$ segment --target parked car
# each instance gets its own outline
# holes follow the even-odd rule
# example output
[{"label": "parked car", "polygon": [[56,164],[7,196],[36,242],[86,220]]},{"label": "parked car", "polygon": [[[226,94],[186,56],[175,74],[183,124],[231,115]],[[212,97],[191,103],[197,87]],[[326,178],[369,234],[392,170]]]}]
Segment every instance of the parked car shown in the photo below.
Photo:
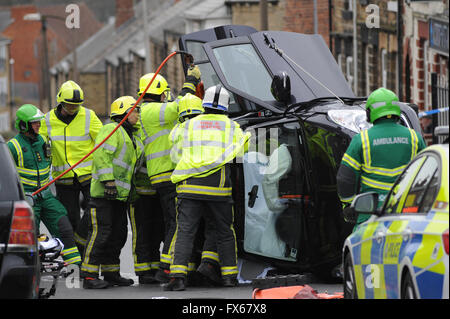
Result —
[{"label": "parked car", "polygon": [[38,288],[40,277],[39,275],[40,267],[35,225],[34,215],[31,207],[26,200],[15,166],[8,148],[2,136],[0,135],[0,182],[0,299],[9,298],[38,298]]},{"label": "parked car", "polygon": [[346,239],[343,250],[344,270],[344,298],[404,298],[408,299],[423,298],[449,298],[449,149],[449,144],[429,146],[418,154],[416,158],[407,166],[396,181],[386,199],[382,209],[376,210],[378,197],[376,193],[364,193],[356,196],[348,213],[359,213],[374,214],[369,220],[362,224]]},{"label": "parked car", "polygon": [[[241,160],[232,164],[232,171],[235,225],[239,255],[245,258],[265,261],[284,272],[295,273],[311,271],[325,278],[331,278],[334,268],[341,264],[342,247],[353,226],[343,221],[341,204],[336,191],[336,175],[341,159],[354,135],[371,124],[366,121],[365,97],[355,97],[344,76],[321,36],[278,31],[257,32],[253,27],[228,25],[184,35],[180,38],[179,47],[193,56],[194,63],[200,67],[205,88],[221,83],[230,93],[229,116],[239,123],[244,130],[251,131],[253,136],[249,152]],[[416,113],[410,105],[401,102],[401,123],[421,133],[420,124]],[[186,71],[191,61],[185,57],[182,61]]]}]

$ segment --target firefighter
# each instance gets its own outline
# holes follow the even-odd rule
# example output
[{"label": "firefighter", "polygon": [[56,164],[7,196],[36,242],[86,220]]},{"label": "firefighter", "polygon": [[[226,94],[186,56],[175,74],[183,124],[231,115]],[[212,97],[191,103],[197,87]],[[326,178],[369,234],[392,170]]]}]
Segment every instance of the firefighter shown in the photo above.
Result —
[{"label": "firefighter", "polygon": [[[204,231],[204,237],[198,230],[194,246],[194,250],[188,264],[187,281],[188,285],[197,285],[201,279],[196,276],[195,270],[204,276],[208,282],[213,285],[220,285],[222,281],[220,270],[219,260],[216,245],[215,229],[215,224],[208,214],[203,214],[204,220],[199,221],[199,229]],[[169,136],[170,143],[172,144],[171,155],[172,161],[177,164],[180,160],[182,155],[183,143],[182,135],[184,132],[184,126],[187,121],[204,112],[201,99],[195,95],[188,93],[179,101],[178,116],[179,123],[173,128]],[[196,268],[198,259],[200,259],[200,265]],[[205,230],[204,219],[208,223]]]},{"label": "firefighter", "polygon": [[[55,178],[76,163],[94,148],[96,138],[102,124],[95,112],[82,106],[84,99],[84,93],[80,86],[73,81],[66,81],[61,86],[57,95],[57,106],[46,114],[40,129],[40,134],[51,144],[52,162],[52,177]],[[93,155],[90,156],[55,182],[57,197],[67,210],[69,219],[75,234],[75,238],[78,247],[82,253],[87,233],[87,222],[85,218],[80,221],[80,191],[84,197],[85,203],[89,202],[92,164]]]},{"label": "firefighter", "polygon": [[[143,151],[133,135],[134,127],[139,119],[139,109],[135,108],[124,123],[94,153],[93,160],[91,191],[91,198],[88,211],[89,229],[85,254],[81,268],[81,275],[84,279],[83,287],[89,289],[96,289],[105,288],[112,285],[129,286],[133,284],[133,280],[120,277],[120,252],[127,239],[127,213],[128,203],[133,186],[132,181],[135,164]],[[96,139],[97,145],[107,137],[132,108],[136,101],[132,96],[125,96],[117,99],[112,103],[110,117],[112,121],[101,129]],[[99,279],[99,272],[100,268],[105,280]]]},{"label": "firefighter", "polygon": [[[342,159],[337,175],[338,194],[344,206],[350,205],[356,194],[374,191],[379,194],[378,208],[382,205],[391,187],[403,169],[425,146],[423,138],[412,129],[407,128],[397,123],[401,114],[398,98],[394,92],[384,88],[379,88],[371,93],[366,103],[367,121],[374,124],[369,130],[363,130],[352,138],[351,142]],[[370,215],[366,214],[359,214],[356,221],[356,226],[369,219]]]},{"label": "firefighter", "polygon": [[[139,284],[150,284],[158,282],[155,278],[156,273],[159,268],[160,252],[160,247],[161,243],[164,239],[164,224],[161,206],[158,193],[151,186],[150,180],[147,171],[146,162],[144,152],[138,160],[136,164],[135,177],[136,195],[136,199],[131,202],[129,209],[129,214],[132,232],[132,251],[134,263],[135,274],[138,276]],[[141,130],[136,131],[136,140],[142,142]],[[140,120],[135,126],[140,129]]]},{"label": "firefighter", "polygon": [[[165,101],[169,90],[167,82],[162,75],[157,74],[154,80],[143,97],[141,120],[141,127],[143,134],[147,169],[152,186],[158,193],[163,211],[165,230],[164,242],[160,258],[160,267],[154,277],[161,283],[168,282],[169,278],[170,265],[172,260],[170,253],[171,245],[176,227],[176,210],[175,206],[176,194],[175,185],[172,184],[170,178],[175,165],[170,158],[170,148],[168,136],[170,132],[175,125],[178,117],[178,100],[187,93],[195,93],[196,87],[199,83],[201,74],[199,68],[196,66],[188,69],[186,79],[179,96],[175,101],[169,102]],[[149,73],[140,78],[138,95],[141,96],[155,74]]]},{"label": "firefighter", "polygon": [[[16,164],[17,170],[25,192],[30,195],[49,182],[51,162],[49,150],[42,136],[39,135],[39,130],[43,116],[42,112],[35,106],[30,104],[26,104],[17,109],[16,116],[15,127],[20,132],[7,143]],[[64,245],[62,255],[65,262],[69,264],[81,264],[81,259],[80,254],[76,246],[72,227],[67,216],[67,212],[63,205],[55,198],[48,187],[33,197],[33,209],[35,216],[36,228],[38,231],[41,219],[51,235],[60,239]]]},{"label": "firefighter", "polygon": [[232,191],[230,176],[230,162],[238,155],[242,154],[250,136],[250,133],[244,134],[237,123],[229,119],[226,114],[228,110],[229,100],[229,93],[222,87],[218,85],[209,88],[205,93],[203,104],[206,113],[197,116],[185,122],[181,143],[183,147],[182,156],[171,176],[171,181],[176,185],[178,197],[177,212],[177,233],[175,242],[173,263],[170,267],[170,281],[163,290],[184,290],[188,266],[187,264],[192,252],[194,237],[203,211],[207,212],[214,223],[222,277],[224,287],[237,286],[237,263],[236,240],[233,224]]}]

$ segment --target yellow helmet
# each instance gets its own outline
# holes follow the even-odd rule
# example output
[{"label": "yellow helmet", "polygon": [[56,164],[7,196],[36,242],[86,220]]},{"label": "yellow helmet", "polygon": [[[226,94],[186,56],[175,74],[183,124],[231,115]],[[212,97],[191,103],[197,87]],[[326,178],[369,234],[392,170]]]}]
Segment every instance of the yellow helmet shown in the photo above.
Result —
[{"label": "yellow helmet", "polygon": [[188,93],[180,100],[178,107],[178,115],[180,119],[187,115],[204,113],[204,109],[202,105],[202,100],[198,97],[195,95]]},{"label": "yellow helmet", "polygon": [[57,95],[57,103],[66,102],[64,103],[75,104],[82,104],[84,100],[84,95],[83,91],[79,85],[70,79],[69,81],[64,82],[61,86],[59,91]]},{"label": "yellow helmet", "polygon": [[[159,74],[157,74],[151,85],[146,92],[148,94],[160,95],[166,91],[168,90],[168,84],[164,77]],[[141,95],[144,91],[151,80],[155,74],[153,73],[148,73],[141,77],[139,82],[139,86],[138,95]]]},{"label": "yellow helmet", "polygon": [[135,105],[136,101],[132,96],[122,96],[115,100],[111,105],[111,109],[110,118],[112,119],[113,117],[125,114]]}]

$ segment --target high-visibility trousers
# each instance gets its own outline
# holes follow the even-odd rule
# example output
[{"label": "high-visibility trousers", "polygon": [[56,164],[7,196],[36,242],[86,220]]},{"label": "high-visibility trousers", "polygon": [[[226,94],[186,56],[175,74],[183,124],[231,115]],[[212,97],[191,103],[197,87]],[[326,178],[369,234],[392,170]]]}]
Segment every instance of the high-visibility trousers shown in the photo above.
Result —
[{"label": "high-visibility trousers", "polygon": [[160,259],[160,246],[164,239],[164,226],[163,215],[159,197],[158,195],[141,195],[129,208],[129,216],[131,224],[132,234],[132,252],[134,260],[134,268],[137,276],[145,275],[154,273],[159,267]]},{"label": "high-visibility trousers", "polygon": [[[170,276],[175,277],[186,277],[188,269],[188,262],[192,255],[192,251],[196,234],[201,218],[205,217],[205,243],[216,243],[218,256],[212,258],[217,258],[220,263],[221,273],[222,277],[229,276],[236,277],[238,273],[237,264],[236,238],[233,226],[233,214],[232,203],[229,201],[205,201],[196,199],[180,198],[177,202],[177,227],[173,263],[170,268]],[[215,250],[204,246],[202,257],[202,261],[207,255],[208,249]]]},{"label": "high-visibility trousers", "polygon": [[116,200],[109,200],[98,198],[92,198],[89,204],[88,214],[89,228],[87,240],[83,262],[81,268],[81,277],[97,277],[101,268],[102,275],[106,272],[120,272],[120,253],[126,242],[127,236],[127,203]]},{"label": "high-visibility trousers", "polygon": [[161,252],[160,261],[160,268],[164,270],[169,270],[172,259],[171,252],[173,249],[174,237],[176,229],[176,198],[177,194],[175,185],[171,185],[166,187],[160,187],[156,189],[160,197],[160,203],[162,208],[164,221],[164,227],[165,231],[163,248]]}]

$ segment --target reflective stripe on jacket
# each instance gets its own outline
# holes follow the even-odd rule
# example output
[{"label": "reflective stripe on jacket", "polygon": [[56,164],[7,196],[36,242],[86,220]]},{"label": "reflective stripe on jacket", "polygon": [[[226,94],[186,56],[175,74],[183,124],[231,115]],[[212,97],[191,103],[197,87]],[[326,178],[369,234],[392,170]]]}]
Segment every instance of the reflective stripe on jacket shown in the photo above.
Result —
[{"label": "reflective stripe on jacket", "polygon": [[170,182],[170,175],[175,166],[170,157],[170,146],[168,138],[170,132],[176,123],[178,116],[178,99],[177,101],[164,103],[156,102],[144,103],[141,107],[141,114],[140,121],[143,139],[147,169],[153,185]]},{"label": "reflective stripe on jacket", "polygon": [[178,183],[192,177],[206,177],[216,172],[225,164],[231,162],[237,155],[243,155],[245,145],[250,137],[250,133],[244,134],[240,128],[239,124],[229,119],[226,115],[216,114],[201,114],[185,122],[183,126],[179,126],[177,130],[172,136],[171,142],[179,149],[182,149],[182,154],[171,177],[172,183]]},{"label": "reflective stripe on jacket", "polygon": [[[91,189],[91,196],[97,198],[104,198],[104,182],[109,181],[114,181],[118,192],[117,200],[126,201],[132,189],[133,176],[136,162],[142,153],[142,145],[138,142],[135,148],[131,139],[123,127],[120,127],[105,143],[94,152],[93,161]],[[116,123],[109,123],[101,129],[96,139],[96,144],[101,142],[118,124]]]},{"label": "reflective stripe on jacket", "polygon": [[[80,106],[78,113],[70,123],[66,124],[57,117],[54,109],[47,113],[41,123],[40,134],[46,139],[51,142],[52,164],[52,175],[54,178],[76,163],[94,148],[97,135],[102,126],[101,122],[93,111]],[[92,166],[92,154],[74,169],[65,174],[62,179],[74,177],[74,171],[79,176],[83,176],[91,174]]]},{"label": "reflective stripe on jacket", "polygon": [[[409,162],[425,147],[424,139],[413,130],[403,126],[390,119],[381,119],[376,122],[372,128],[365,130],[354,136],[347,150],[342,159],[341,164],[347,166],[354,171],[356,179],[360,178],[361,184],[359,190],[355,189],[355,194],[375,191],[381,195],[379,205],[383,203],[384,197],[389,191],[396,179]],[[351,202],[353,197],[341,198],[342,202]]]},{"label": "reflective stripe on jacket", "polygon": [[45,140],[39,135],[37,136],[37,140],[33,142],[27,137],[21,133],[19,133],[7,143],[14,160],[15,161],[18,174],[24,188],[25,192],[33,192],[40,188],[49,182],[50,168],[51,164],[49,158],[45,157],[44,150]]}]

